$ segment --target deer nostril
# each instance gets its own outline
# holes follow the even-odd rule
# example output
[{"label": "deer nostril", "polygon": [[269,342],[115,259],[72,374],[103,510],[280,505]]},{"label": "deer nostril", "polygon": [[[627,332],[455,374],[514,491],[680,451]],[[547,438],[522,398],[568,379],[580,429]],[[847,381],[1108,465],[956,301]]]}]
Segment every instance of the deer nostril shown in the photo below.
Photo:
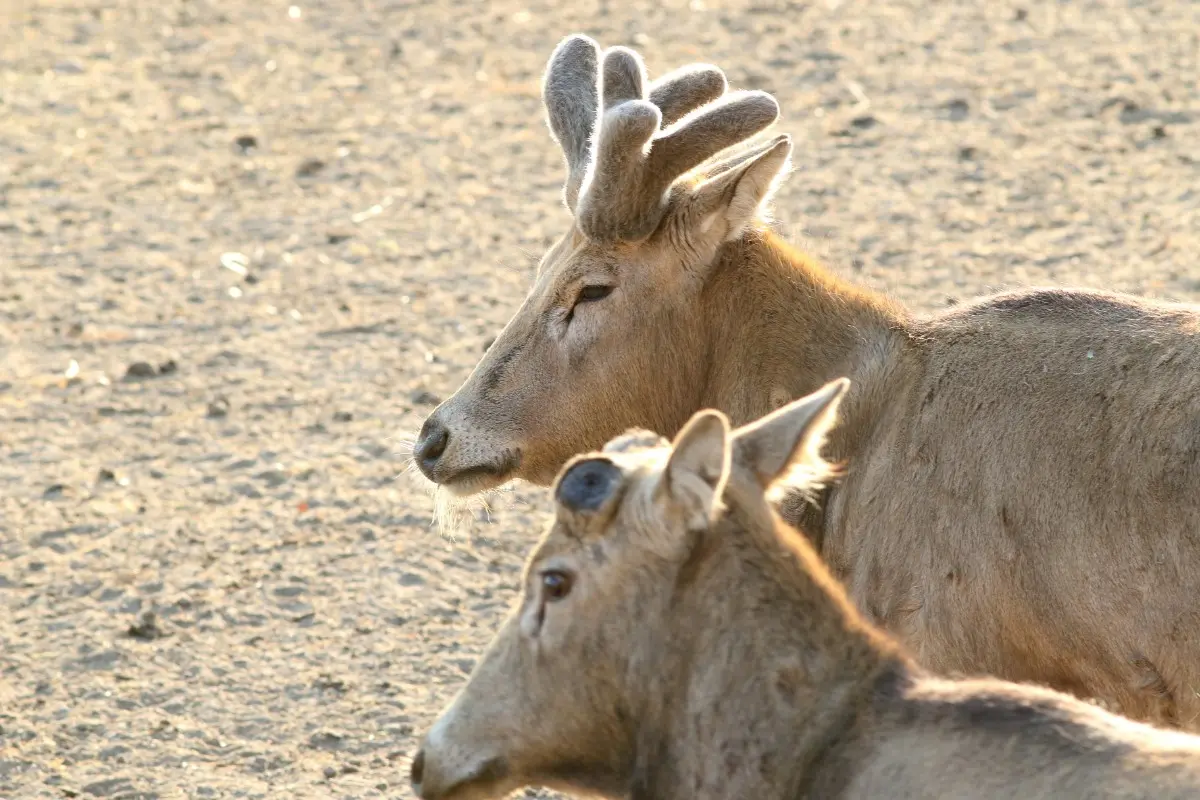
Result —
[{"label": "deer nostril", "polygon": [[425,755],[422,748],[412,760],[410,774],[410,781],[413,786],[418,786],[422,783]]},{"label": "deer nostril", "polygon": [[442,425],[431,420],[426,423],[419,442],[416,454],[422,467],[432,468],[445,451],[449,440],[449,431]]}]

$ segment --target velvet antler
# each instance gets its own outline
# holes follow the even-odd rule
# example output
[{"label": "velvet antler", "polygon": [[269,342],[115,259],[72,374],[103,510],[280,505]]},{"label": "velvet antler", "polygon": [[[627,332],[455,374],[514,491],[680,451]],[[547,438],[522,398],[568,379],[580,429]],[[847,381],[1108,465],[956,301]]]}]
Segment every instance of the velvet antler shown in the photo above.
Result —
[{"label": "velvet antler", "polygon": [[668,191],[675,180],[711,157],[761,131],[777,119],[779,110],[775,99],[762,92],[735,92],[686,115],[661,132],[662,114],[658,106],[647,99],[644,71],[639,55],[625,48],[611,48],[604,54],[601,85],[603,103],[592,155],[576,207],[576,219],[583,233],[596,241],[638,241],[652,234],[667,208]]},{"label": "velvet antler", "polygon": [[568,173],[563,196],[584,234],[597,241],[639,241],[654,231],[665,212],[670,187],[676,179],[721,151],[754,135],[774,122],[779,113],[776,101],[763,92],[736,92],[722,99],[726,89],[725,75],[713,65],[693,64],[666,74],[647,89],[645,69],[639,54],[624,47],[612,47],[603,54],[601,75],[597,71],[601,49],[587,36],[573,35],[559,44],[549,62],[542,89],[551,132],[564,151]]}]

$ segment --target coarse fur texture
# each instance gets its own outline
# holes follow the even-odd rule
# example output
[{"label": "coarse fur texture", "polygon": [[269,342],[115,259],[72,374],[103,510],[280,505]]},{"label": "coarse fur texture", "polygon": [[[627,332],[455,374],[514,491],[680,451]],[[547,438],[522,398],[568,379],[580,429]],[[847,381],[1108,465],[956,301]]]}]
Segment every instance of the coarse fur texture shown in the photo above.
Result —
[{"label": "coarse fur texture", "polygon": [[[611,241],[590,235],[580,220],[546,253],[526,301],[462,387],[426,419],[421,443],[445,433],[443,449],[417,448],[426,477],[465,496],[518,478],[547,485],[565,460],[632,426],[675,434],[696,410],[711,406],[741,425],[842,375],[854,380],[829,455],[846,473],[813,503],[798,493],[781,501],[785,518],[808,533],[864,615],[899,637],[929,669],[1034,681],[1104,702],[1134,718],[1193,729],[1200,727],[1200,432],[1200,308],[1095,291],[1034,289],[993,296],[925,318],[833,275],[765,229],[760,212],[788,165],[791,143],[781,136],[731,151],[672,183],[661,219],[646,198],[604,204],[617,227],[634,206],[659,221],[648,239]],[[603,62],[623,66],[621,96],[640,96],[641,63],[621,49]],[[628,157],[637,165],[654,156],[657,141]],[[593,171],[614,176],[601,146]]]},{"label": "coarse fur texture", "polygon": [[616,798],[755,798],[759,800],[879,798],[1185,798],[1200,794],[1200,737],[1135,723],[1050,689],[987,679],[951,680],[929,674],[900,645],[860,617],[807,540],[778,517],[765,493],[802,461],[813,475],[826,469],[817,452],[849,383],[842,379],[731,435],[725,414],[702,410],[685,426],[671,446],[648,438],[570,460],[556,484],[557,518],[527,563],[521,601],[459,694],[434,724],[413,762],[413,787],[423,800],[483,800],[529,784]]}]

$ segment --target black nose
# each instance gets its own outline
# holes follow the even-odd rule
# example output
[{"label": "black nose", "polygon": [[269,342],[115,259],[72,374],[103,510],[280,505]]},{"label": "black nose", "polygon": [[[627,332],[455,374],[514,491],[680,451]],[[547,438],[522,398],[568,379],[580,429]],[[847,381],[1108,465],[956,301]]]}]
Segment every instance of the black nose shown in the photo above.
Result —
[{"label": "black nose", "polygon": [[425,758],[424,750],[420,750],[412,760],[410,774],[410,782],[414,787],[418,787],[422,783]]},{"label": "black nose", "polygon": [[425,422],[420,432],[414,454],[420,469],[428,478],[433,479],[432,471],[448,445],[450,435],[448,429],[434,418],[430,417]]}]

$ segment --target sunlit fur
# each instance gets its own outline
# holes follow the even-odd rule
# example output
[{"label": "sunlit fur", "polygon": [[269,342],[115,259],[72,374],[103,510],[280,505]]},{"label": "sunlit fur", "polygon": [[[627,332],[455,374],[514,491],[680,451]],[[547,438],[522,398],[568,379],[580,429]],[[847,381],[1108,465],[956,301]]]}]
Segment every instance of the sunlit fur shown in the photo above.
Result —
[{"label": "sunlit fur", "polygon": [[[674,435],[699,408],[720,408],[736,426],[749,422],[841,375],[854,380],[828,453],[844,474],[809,501],[799,492],[778,500],[785,519],[804,529],[864,615],[902,640],[931,669],[1044,683],[1154,723],[1200,729],[1200,392],[1200,308],[1090,290],[1030,289],[995,295],[922,316],[841,277],[781,240],[762,222],[762,210],[789,161],[790,142],[772,140],[751,159],[732,149],[674,183],[653,234],[636,241],[601,242],[586,235],[576,219],[545,255],[530,293],[472,375],[432,416],[452,433],[434,479],[465,492],[478,464],[512,466],[495,484],[517,477],[546,486],[572,454],[594,449],[631,426]],[[581,286],[598,282],[615,287],[604,300],[575,305]],[[657,216],[658,204],[636,204]],[[591,118],[574,129],[591,131]]]},{"label": "sunlit fur", "polygon": [[[826,471],[818,452],[845,387],[841,383],[785,407],[762,424],[732,431],[709,411],[694,417],[670,446],[641,431],[621,438],[600,452],[573,457],[559,477],[590,459],[604,458],[619,466],[623,479],[600,505],[581,510],[558,504],[554,524],[528,559],[521,600],[466,684],[425,737],[414,786],[424,800],[485,800],[528,785],[629,800],[955,798],[1180,800],[1200,796],[1200,737],[1160,730],[1113,715],[1063,693],[991,679],[954,680],[928,674],[903,648],[859,615],[804,535],[782,522],[765,497],[781,478]],[[573,590],[554,601],[542,593],[541,577],[547,569],[571,576]],[[679,470],[692,470],[686,493],[672,489]],[[692,523],[706,509],[715,512],[702,528]]]}]

